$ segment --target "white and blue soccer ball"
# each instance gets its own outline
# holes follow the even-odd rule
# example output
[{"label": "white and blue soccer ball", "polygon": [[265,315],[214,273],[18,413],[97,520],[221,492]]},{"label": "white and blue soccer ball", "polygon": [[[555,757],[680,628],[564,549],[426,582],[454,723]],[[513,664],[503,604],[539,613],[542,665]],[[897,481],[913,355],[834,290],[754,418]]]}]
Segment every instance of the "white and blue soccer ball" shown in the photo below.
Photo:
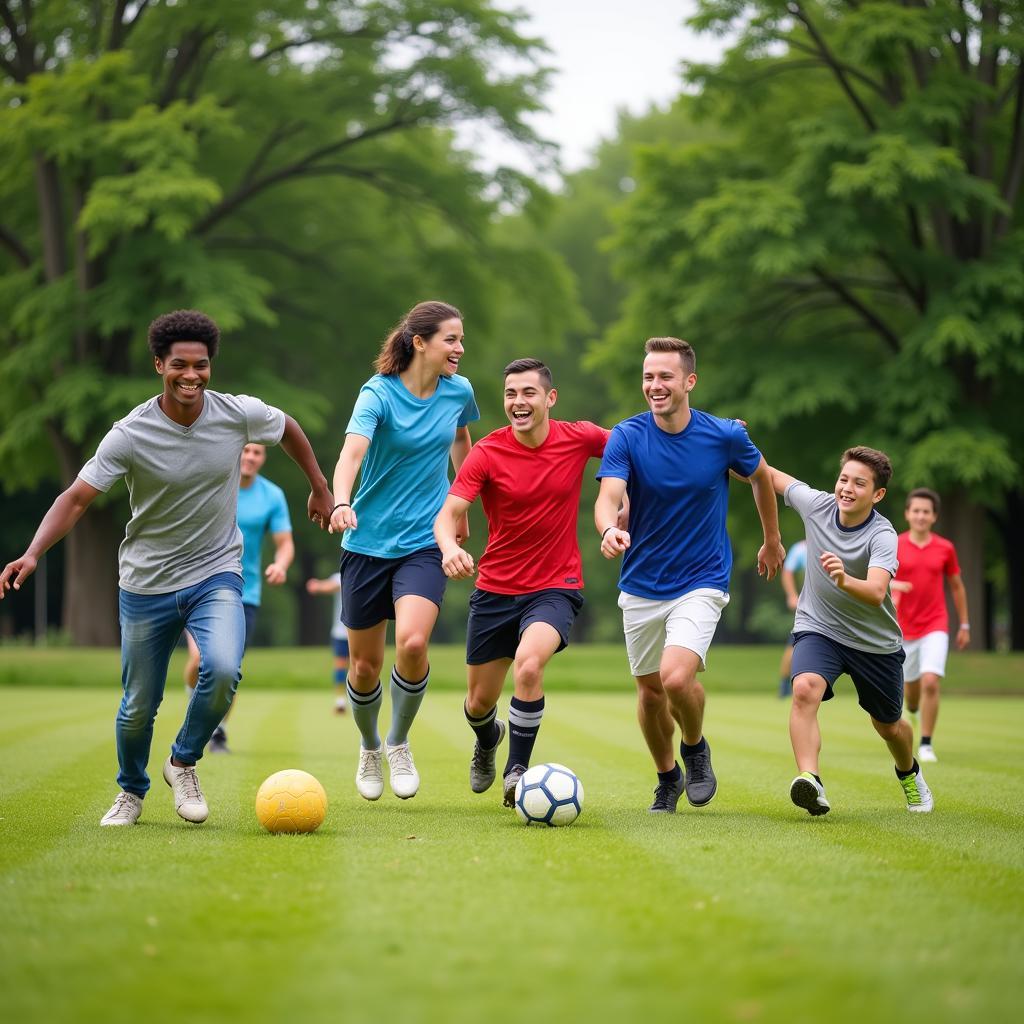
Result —
[{"label": "white and blue soccer ball", "polygon": [[567,825],[576,820],[582,810],[584,795],[583,785],[578,778],[568,767],[555,763],[544,763],[529,768],[518,781],[515,792],[515,809],[521,821],[527,824],[544,824],[550,827]]}]

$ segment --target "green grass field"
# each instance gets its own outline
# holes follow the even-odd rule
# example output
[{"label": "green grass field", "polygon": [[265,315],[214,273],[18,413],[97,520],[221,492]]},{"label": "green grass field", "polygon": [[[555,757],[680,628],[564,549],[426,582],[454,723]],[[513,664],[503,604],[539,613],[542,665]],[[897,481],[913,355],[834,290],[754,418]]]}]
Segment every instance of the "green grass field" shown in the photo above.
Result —
[{"label": "green grass field", "polygon": [[[397,1021],[480,1022],[575,1020],[846,1022],[1019,1020],[1024,952],[1024,786],[1018,740],[1024,729],[1024,699],[952,696],[943,704],[938,763],[926,773],[938,802],[933,815],[908,815],[888,757],[846,685],[823,711],[823,774],[834,811],[814,820],[787,801],[792,769],[784,704],[771,696],[775,652],[761,651],[762,693],[741,693],[724,679],[727,657],[711,662],[707,723],[721,787],[712,806],[667,817],[645,814],[653,782],[618,651],[578,648],[561,655],[549,677],[548,709],[535,758],[570,764],[587,787],[583,816],[568,829],[523,828],[496,792],[474,797],[466,781],[471,735],[462,718],[457,676],[428,697],[412,738],[424,785],[415,800],[366,803],[353,790],[357,740],[352,721],[330,714],[331,689],[274,689],[277,652],[252,652],[244,691],[232,716],[233,756],[204,759],[200,769],[212,816],[199,828],[178,820],[158,769],[184,711],[182,688],[172,685],[158,721],[151,769],[156,777],[139,827],[103,831],[96,824],[116,793],[113,733],[118,681],[92,652],[13,652],[37,684],[1,687],[0,751],[3,912],[0,930],[0,1013],[11,1022]],[[252,799],[263,777],[284,767],[303,767],[322,780],[331,801],[325,825],[312,836],[269,836],[255,822]],[[48,685],[59,654],[77,668],[75,688]],[[325,652],[305,652],[314,671],[325,670]],[[0,653],[4,678],[13,671],[9,648]]]}]

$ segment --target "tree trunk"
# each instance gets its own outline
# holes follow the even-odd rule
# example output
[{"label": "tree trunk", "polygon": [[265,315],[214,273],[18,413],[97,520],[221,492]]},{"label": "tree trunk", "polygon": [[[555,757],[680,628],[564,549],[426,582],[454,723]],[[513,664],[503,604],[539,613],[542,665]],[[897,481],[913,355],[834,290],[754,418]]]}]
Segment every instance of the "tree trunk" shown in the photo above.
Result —
[{"label": "tree trunk", "polygon": [[65,541],[67,546],[63,616],[64,625],[76,646],[120,646],[118,607],[118,570],[117,551],[124,534],[118,507],[108,505],[92,506],[78,522]]},{"label": "tree trunk", "polygon": [[[957,489],[944,496],[938,531],[955,545],[967,597],[969,615],[972,627],[970,649],[981,649],[987,645],[989,609],[985,589],[985,562],[984,558],[986,521],[985,509],[973,501],[965,491]],[[950,615],[950,634],[955,637],[958,626],[955,615]]]},{"label": "tree trunk", "polygon": [[1009,616],[1008,638],[1011,650],[1018,651],[1024,650],[1024,529],[1024,492],[1017,491],[1008,494],[1006,504],[1006,521],[1009,528],[1003,533],[1004,549],[1007,572],[1007,597]]}]

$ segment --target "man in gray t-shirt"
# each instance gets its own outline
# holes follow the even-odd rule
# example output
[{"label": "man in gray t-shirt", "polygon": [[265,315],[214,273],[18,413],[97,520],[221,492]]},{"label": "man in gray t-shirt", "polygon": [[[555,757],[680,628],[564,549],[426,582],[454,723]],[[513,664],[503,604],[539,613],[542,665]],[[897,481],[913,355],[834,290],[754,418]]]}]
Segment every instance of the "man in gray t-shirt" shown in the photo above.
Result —
[{"label": "man in gray t-shirt", "polygon": [[913,753],[913,733],[902,717],[902,638],[888,587],[897,569],[897,534],[891,524],[876,510],[893,472],[886,454],[866,447],[854,447],[843,453],[838,480],[832,493],[818,491],[776,469],[772,469],[773,486],[800,515],[806,529],[807,559],[805,578],[795,615],[790,734],[799,774],[789,788],[792,802],[818,816],[831,810],[817,769],[821,743],[817,715],[821,701],[832,698],[834,684],[842,673],[851,676],[861,704],[895,759],[896,773],[904,791],[909,811],[928,812],[934,802]]},{"label": "man in gray t-shirt", "polygon": [[246,443],[279,444],[305,473],[312,489],[307,508],[311,521],[325,529],[333,509],[333,498],[304,432],[291,417],[253,397],[227,395],[207,390],[220,333],[212,319],[194,311],[176,311],[157,318],[149,328],[149,344],[164,390],[115,423],[72,485],[55,500],[24,554],[0,571],[0,600],[11,587],[16,590],[35,569],[39,558],[69,532],[94,499],[123,478],[128,486],[131,515],[119,553],[119,566],[123,696],[115,724],[121,792],[100,825],[129,825],[137,822],[150,781],[146,771],[155,717],[163,695],[169,657],[183,630],[188,630],[200,649],[201,667],[197,685],[163,771],[180,817],[199,824],[209,813],[194,767],[211,735],[229,707],[239,680],[244,641],[241,564],[242,539],[236,521],[241,451]]}]

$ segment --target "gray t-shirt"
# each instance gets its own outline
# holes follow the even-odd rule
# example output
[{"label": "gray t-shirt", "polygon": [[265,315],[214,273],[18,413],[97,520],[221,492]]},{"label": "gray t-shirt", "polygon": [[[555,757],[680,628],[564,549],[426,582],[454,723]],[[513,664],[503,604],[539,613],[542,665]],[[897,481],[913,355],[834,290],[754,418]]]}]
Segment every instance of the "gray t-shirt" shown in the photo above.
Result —
[{"label": "gray t-shirt", "polygon": [[115,423],[80,472],[79,478],[104,493],[123,476],[129,491],[131,515],[119,552],[120,588],[134,594],[163,594],[189,587],[220,572],[241,573],[242,536],[236,524],[241,452],[246,443],[277,444],[284,434],[285,414],[256,398],[205,391],[202,412],[194,424],[187,428],[165,416],[155,396]]},{"label": "gray t-shirt", "polygon": [[795,482],[786,489],[784,501],[799,513],[805,525],[807,549],[806,573],[795,616],[794,632],[807,631],[822,634],[854,649],[871,653],[893,653],[902,646],[902,634],[897,622],[895,609],[888,591],[881,607],[869,605],[840,590],[821,566],[820,555],[827,550],[840,557],[849,576],[866,579],[869,567],[881,567],[894,576],[898,567],[896,530],[876,509],[859,527],[847,528],[839,524],[837,503],[834,494],[813,489],[801,482]]}]

